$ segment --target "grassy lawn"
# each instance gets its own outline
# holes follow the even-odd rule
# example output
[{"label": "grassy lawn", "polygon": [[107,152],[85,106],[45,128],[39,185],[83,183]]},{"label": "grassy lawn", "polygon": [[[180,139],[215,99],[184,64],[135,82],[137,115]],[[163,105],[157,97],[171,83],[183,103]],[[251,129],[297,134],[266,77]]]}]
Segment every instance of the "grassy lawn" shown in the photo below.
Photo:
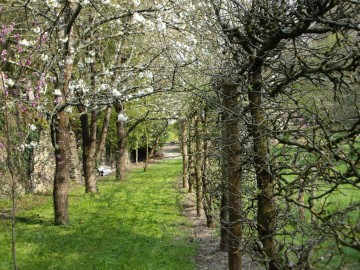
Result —
[{"label": "grassy lawn", "polygon": [[[188,242],[189,231],[185,231],[190,225],[186,218],[181,214],[182,198],[176,189],[177,176],[180,170],[181,163],[176,160],[172,160],[149,166],[148,171],[144,173],[141,169],[132,171],[125,182],[114,182],[113,177],[103,178],[99,183],[99,194],[94,196],[84,194],[84,187],[77,187],[71,190],[69,198],[71,223],[67,226],[52,226],[53,214],[51,196],[37,195],[24,197],[19,202],[20,207],[27,206],[27,210],[19,213],[17,225],[18,264],[20,269],[151,269],[196,269],[192,257],[195,253],[195,246]],[[0,219],[0,269],[12,269],[11,250],[10,220]]]}]

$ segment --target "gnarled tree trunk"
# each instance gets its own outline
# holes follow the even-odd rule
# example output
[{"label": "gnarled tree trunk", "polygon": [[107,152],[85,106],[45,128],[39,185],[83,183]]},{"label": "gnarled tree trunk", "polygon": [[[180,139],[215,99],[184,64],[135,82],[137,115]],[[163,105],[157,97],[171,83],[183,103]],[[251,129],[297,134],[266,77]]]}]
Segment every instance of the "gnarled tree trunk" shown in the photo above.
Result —
[{"label": "gnarled tree trunk", "polygon": [[211,192],[209,189],[209,184],[210,186],[209,180],[210,180],[208,176],[208,158],[209,154],[208,151],[209,145],[209,141],[206,135],[207,131],[208,123],[208,114],[206,108],[204,111],[204,115],[202,118],[203,136],[202,140],[203,140],[202,146],[203,144],[203,151],[202,174],[202,185],[203,203],[203,207],[206,218],[207,227],[214,228],[215,226],[214,212],[213,203]]},{"label": "gnarled tree trunk", "polygon": [[58,115],[58,117],[55,132],[55,165],[55,175],[53,193],[54,204],[55,220],[55,225],[64,225],[69,222],[68,203],[68,183],[70,175],[70,159],[69,139],[70,137],[69,120],[67,113],[63,110]]},{"label": "gnarled tree trunk", "polygon": [[242,239],[241,208],[241,193],[242,173],[240,161],[241,161],[241,153],[239,137],[240,131],[238,120],[235,114],[238,110],[239,104],[237,94],[237,86],[230,84],[223,84],[223,98],[224,114],[223,120],[225,137],[226,139],[224,148],[225,152],[225,159],[227,163],[227,174],[228,208],[229,217],[228,230],[228,252],[229,270],[238,270],[242,268],[241,237]]},{"label": "gnarled tree trunk", "polygon": [[258,235],[262,244],[263,251],[269,261],[269,270],[277,270],[281,268],[277,262],[277,256],[278,252],[275,240],[276,224],[276,207],[274,194],[275,182],[271,172],[268,151],[269,149],[267,133],[267,122],[265,118],[261,100],[262,90],[261,75],[263,62],[259,59],[255,60],[250,74],[251,86],[248,92],[250,112],[251,112],[252,126],[250,129],[250,133],[253,139],[253,161],[255,167],[258,191],[257,199],[258,203],[257,220]]},{"label": "gnarled tree trunk", "polygon": [[70,156],[69,141],[70,135],[69,118],[65,110],[66,102],[66,98],[69,91],[69,85],[72,73],[73,65],[73,59],[71,44],[71,36],[73,24],[80,13],[82,7],[79,3],[76,9],[73,8],[73,4],[68,1],[63,4],[63,19],[61,22],[63,26],[64,35],[68,39],[63,43],[63,52],[62,59],[65,64],[59,75],[59,85],[61,89],[61,97],[56,97],[55,102],[59,104],[59,109],[52,118],[52,140],[55,150],[55,171],[53,195],[55,218],[55,224],[66,224],[69,222],[68,205],[68,183],[70,175]]}]

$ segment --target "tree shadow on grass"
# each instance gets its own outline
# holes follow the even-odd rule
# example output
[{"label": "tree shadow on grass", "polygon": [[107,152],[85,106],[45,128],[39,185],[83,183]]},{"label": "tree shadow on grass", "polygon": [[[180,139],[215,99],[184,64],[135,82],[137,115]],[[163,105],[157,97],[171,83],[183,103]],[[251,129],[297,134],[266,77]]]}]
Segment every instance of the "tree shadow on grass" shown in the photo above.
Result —
[{"label": "tree shadow on grass", "polygon": [[[153,177],[164,177],[156,182],[154,178],[134,179],[129,186],[126,182],[119,182],[114,188],[111,178],[106,182],[102,183],[99,188],[101,194],[97,196],[82,195],[69,197],[71,223],[66,226],[52,226],[52,216],[43,217],[39,215],[30,213],[26,216],[20,214],[17,227],[18,262],[20,269],[87,269],[164,269],[168,270],[175,269],[195,269],[193,257],[195,248],[194,243],[190,243],[189,238],[185,233],[181,232],[184,220],[178,219],[180,212],[178,199],[174,193],[167,193],[172,188],[172,184],[162,179],[170,176],[155,172],[147,175]],[[132,177],[143,177],[145,173],[141,171],[132,173]],[[12,265],[10,260],[4,264],[5,269],[11,269]],[[141,188],[143,193],[137,193]],[[158,194],[164,195],[165,199]]]},{"label": "tree shadow on grass", "polygon": [[[188,244],[184,238],[175,239],[165,235],[158,237],[153,237],[135,233],[135,227],[131,228],[130,224],[123,225],[127,222],[120,219],[110,222],[102,227],[96,226],[89,220],[82,223],[66,226],[52,226],[44,225],[40,219],[34,218],[32,219],[25,219],[18,233],[22,235],[18,240],[18,247],[31,247],[32,252],[28,254],[22,254],[19,251],[19,265],[21,269],[118,269],[194,269],[193,262],[189,259],[192,255],[193,247]],[[9,261],[9,269],[12,267]],[[137,220],[132,220],[135,224]]]}]

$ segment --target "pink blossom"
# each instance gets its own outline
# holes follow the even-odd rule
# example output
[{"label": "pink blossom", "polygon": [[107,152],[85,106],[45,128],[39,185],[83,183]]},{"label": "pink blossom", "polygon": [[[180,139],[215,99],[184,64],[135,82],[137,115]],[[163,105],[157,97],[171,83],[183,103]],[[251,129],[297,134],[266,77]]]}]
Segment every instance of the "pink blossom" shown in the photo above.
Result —
[{"label": "pink blossom", "polygon": [[13,38],[18,42],[19,42],[20,38],[20,34],[18,33],[16,33]]},{"label": "pink blossom", "polygon": [[4,96],[7,97],[8,97],[9,93],[8,89],[6,86],[3,90],[4,92]]},{"label": "pink blossom", "polygon": [[17,48],[17,49],[20,54],[23,50],[22,46],[19,44],[18,43]]},{"label": "pink blossom", "polygon": [[1,59],[2,61],[6,61],[8,59],[6,57],[7,53],[6,49],[3,49],[1,53]]},{"label": "pink blossom", "polygon": [[6,36],[8,33],[8,29],[6,25],[2,25],[1,35],[2,34],[4,36]]},{"label": "pink blossom", "polygon": [[44,43],[47,41],[47,33],[46,32],[42,34],[41,37],[41,42]]}]

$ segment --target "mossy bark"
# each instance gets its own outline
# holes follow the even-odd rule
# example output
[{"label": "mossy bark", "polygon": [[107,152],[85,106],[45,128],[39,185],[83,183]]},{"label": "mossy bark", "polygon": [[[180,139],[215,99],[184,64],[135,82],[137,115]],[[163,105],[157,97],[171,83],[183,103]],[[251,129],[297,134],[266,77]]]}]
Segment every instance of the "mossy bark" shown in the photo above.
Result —
[{"label": "mossy bark", "polygon": [[239,137],[240,132],[239,123],[235,113],[238,109],[239,105],[237,94],[237,86],[230,84],[223,84],[223,100],[224,112],[223,119],[225,140],[225,144],[224,148],[225,152],[225,157],[227,164],[227,188],[229,221],[228,226],[228,265],[230,270],[238,270],[242,269],[242,255],[241,248],[242,231],[241,216],[241,187],[242,181],[241,158],[241,151]]},{"label": "mossy bark", "polygon": [[251,86],[248,92],[249,104],[252,121],[252,125],[250,129],[250,133],[253,139],[253,159],[256,175],[258,192],[257,197],[258,204],[257,215],[257,224],[259,240],[261,241],[263,252],[269,262],[269,270],[276,270],[280,269],[277,260],[278,252],[275,239],[276,227],[276,208],[274,192],[275,192],[275,182],[271,172],[269,156],[269,149],[267,131],[268,130],[266,117],[262,107],[262,80],[261,76],[263,64],[261,58],[254,61],[250,75]]}]

